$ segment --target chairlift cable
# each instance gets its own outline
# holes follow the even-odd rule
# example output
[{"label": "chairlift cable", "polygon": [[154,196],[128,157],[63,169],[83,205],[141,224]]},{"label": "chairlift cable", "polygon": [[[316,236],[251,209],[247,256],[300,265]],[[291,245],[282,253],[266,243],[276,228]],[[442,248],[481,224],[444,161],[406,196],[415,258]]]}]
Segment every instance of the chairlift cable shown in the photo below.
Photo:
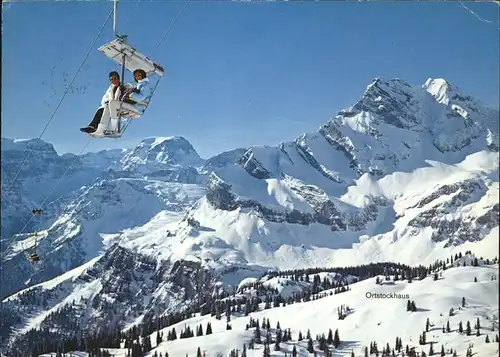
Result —
[{"label": "chairlift cable", "polygon": [[[113,9],[108,15],[105,21],[101,27],[98,33],[88,51],[85,57],[77,71],[72,80],[66,89],[61,99],[44,128],[38,139],[41,139],[49,124],[52,120],[57,112],[65,97],[69,91],[81,69],[82,69],[90,54],[105,28],[113,13]],[[29,157],[33,151],[33,146],[26,156],[19,170],[12,181],[6,190],[2,189],[2,193],[8,192],[21,172]],[[59,181],[58,181],[44,201],[41,206],[42,206],[50,196],[54,190],[59,184],[67,173],[73,164],[75,160],[79,158],[83,152],[90,142],[90,138],[89,140],[80,153],[73,161],[68,168]],[[2,251],[6,252],[8,249],[17,239],[13,239],[3,251],[2,247],[0,243],[0,257],[3,257]],[[30,218],[22,229],[18,234],[22,234],[22,233],[26,228],[33,218],[33,216]],[[2,194],[2,201],[5,197]],[[1,267],[2,262],[1,260],[0,265]],[[1,275],[1,269],[0,272]]]},{"label": "chairlift cable", "polygon": [[[126,21],[124,23],[123,27],[126,28],[126,27],[132,18],[135,13],[137,6],[141,1],[140,0],[136,0],[138,1],[135,1],[135,5]],[[123,2],[123,0],[119,0],[122,2]]]},{"label": "chairlift cable", "polygon": [[[84,151],[91,141],[91,139],[89,139],[86,144],[81,150],[79,154],[75,157],[61,177],[52,188],[51,190],[46,197],[39,207],[43,207],[43,206],[50,196],[65,177],[76,161],[80,158]],[[18,234],[18,235],[22,234],[32,220],[35,215],[33,214],[29,220],[26,223],[22,229]],[[5,249],[5,252],[11,247],[14,242],[16,242],[17,238],[13,239]],[[2,261],[0,261],[0,266],[2,263]]]},{"label": "chairlift cable", "polygon": [[[92,50],[102,33],[110,18],[114,11],[111,11],[108,16],[97,35],[89,49],[83,61],[77,71],[72,80],[68,86],[57,106],[53,112],[51,116],[38,138],[40,140],[47,128],[57,112],[65,97],[71,88],[76,78],[80,72],[88,58]],[[15,181],[18,177],[27,161],[34,149],[32,147],[26,156],[19,170],[12,181],[6,190],[2,192],[8,192],[11,187]],[[4,200],[5,196],[2,196],[2,200]]]},{"label": "chairlift cable", "polygon": [[[160,39],[160,40],[151,54],[151,57],[153,57],[154,52],[159,48],[162,43],[170,33],[177,21],[186,9],[189,4],[192,0],[186,0],[185,4],[183,7],[174,19],[167,30]],[[152,91],[151,96],[151,101],[152,99],[161,79],[162,78],[159,78],[156,83]],[[121,132],[122,134],[125,132],[132,120],[129,119]],[[143,116],[150,104],[150,101],[142,113]]]},{"label": "chairlift cable", "polygon": [[162,37],[151,55],[152,57],[155,50],[156,51],[164,40],[166,38],[173,28],[175,24],[187,7],[191,1],[192,0],[187,0],[185,3],[184,7],[181,10],[177,15],[173,22],[172,22],[170,26]]}]

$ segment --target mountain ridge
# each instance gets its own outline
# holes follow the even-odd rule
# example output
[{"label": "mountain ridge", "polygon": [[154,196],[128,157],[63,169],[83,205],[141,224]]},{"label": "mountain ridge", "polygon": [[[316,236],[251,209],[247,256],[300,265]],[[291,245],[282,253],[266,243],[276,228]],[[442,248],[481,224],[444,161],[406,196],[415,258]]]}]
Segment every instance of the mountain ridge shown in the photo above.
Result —
[{"label": "mountain ridge", "polygon": [[[466,248],[487,257],[498,248],[498,127],[498,111],[487,107],[439,79],[429,80],[422,86],[411,86],[402,80],[375,78],[355,105],[342,110],[313,133],[305,133],[276,145],[233,149],[204,160],[184,137],[152,137],[142,140],[135,148],[85,154],[73,174],[81,180],[66,187],[51,216],[35,227],[42,231],[39,242],[49,269],[32,272],[22,253],[34,240],[29,234],[2,240],[2,244],[14,242],[2,259],[7,272],[17,270],[23,278],[23,283],[10,278],[7,295],[81,267],[97,272],[87,279],[105,290],[109,280],[104,270],[92,267],[104,256],[114,262],[125,254],[137,263],[116,270],[116,279],[135,287],[146,283],[135,271],[145,258],[149,278],[160,275],[161,265],[181,262],[213,276],[221,287],[231,289],[244,279],[258,276],[269,269],[285,269],[300,267],[349,265],[362,262],[394,261],[404,263],[431,262]],[[35,187],[30,175],[22,175],[9,203],[22,197],[25,207],[38,200],[30,187]],[[1,146],[11,160],[2,161],[2,172],[15,170],[20,150]],[[96,312],[104,313],[106,295],[89,296]],[[60,172],[69,157],[50,154],[49,158]],[[139,288],[148,301],[169,291]],[[141,303],[134,307],[138,320],[153,312]],[[4,226],[14,223],[19,206],[12,206]],[[181,286],[193,286],[193,278],[183,274]],[[125,290],[119,290],[115,298],[129,299]],[[82,289],[83,283],[75,283],[68,294]],[[126,312],[123,305],[115,312],[121,316]],[[129,217],[121,205],[133,208]],[[49,184],[62,177],[54,173]]]}]

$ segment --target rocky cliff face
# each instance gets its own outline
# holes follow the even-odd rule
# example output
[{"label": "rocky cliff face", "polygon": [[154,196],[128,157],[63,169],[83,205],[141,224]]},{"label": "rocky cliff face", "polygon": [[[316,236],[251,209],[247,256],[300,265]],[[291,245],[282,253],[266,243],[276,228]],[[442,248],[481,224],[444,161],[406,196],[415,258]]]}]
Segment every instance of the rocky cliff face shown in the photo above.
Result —
[{"label": "rocky cliff face", "polygon": [[446,246],[462,244],[467,241],[472,242],[479,241],[492,229],[498,226],[499,218],[499,205],[493,198],[498,192],[498,184],[488,185],[481,179],[469,179],[450,185],[443,185],[431,194],[421,199],[414,207],[424,209],[407,224],[411,227],[422,228],[433,228],[432,240],[436,242],[446,241]]},{"label": "rocky cliff face", "polygon": [[295,182],[290,185],[291,190],[303,199],[311,208],[313,212],[303,212],[297,209],[272,209],[255,200],[240,198],[231,192],[231,185],[220,179],[216,174],[212,174],[207,183],[207,191],[206,198],[215,208],[230,211],[243,208],[248,208],[267,221],[279,223],[284,222],[292,224],[308,225],[314,223],[322,224],[327,226],[333,231],[344,231],[348,229],[359,230],[364,229],[369,221],[373,221],[377,217],[378,209],[375,203],[369,204],[354,213],[352,212],[347,213],[340,212],[338,208],[326,194],[316,187],[302,184]]},{"label": "rocky cliff face", "polygon": [[[91,261],[75,271],[63,275],[51,284],[42,284],[17,294],[4,301],[0,315],[14,323],[23,321],[24,316],[36,314],[41,320],[39,335],[46,329],[63,333],[67,331],[69,337],[76,331],[91,331],[95,333],[112,331],[126,323],[139,323],[145,318],[158,315],[159,311],[164,312],[181,311],[192,307],[197,302],[209,299],[214,287],[214,278],[211,272],[203,268],[199,263],[187,261],[167,262],[159,262],[149,257],[129,251],[117,245],[112,245],[104,255]],[[17,351],[23,353],[23,346],[27,347],[30,342],[26,340],[24,334],[30,331],[29,325],[9,335],[11,344],[20,347]],[[2,337],[7,339],[9,327],[3,326]],[[36,332],[29,335],[31,339],[37,339]]]}]

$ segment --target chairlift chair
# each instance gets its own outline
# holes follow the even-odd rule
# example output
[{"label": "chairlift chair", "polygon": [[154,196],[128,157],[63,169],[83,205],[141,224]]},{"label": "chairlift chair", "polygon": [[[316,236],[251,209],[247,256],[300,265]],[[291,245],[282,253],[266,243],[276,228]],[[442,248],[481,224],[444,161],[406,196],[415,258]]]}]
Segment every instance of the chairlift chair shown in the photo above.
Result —
[{"label": "chairlift chair", "polygon": [[[133,73],[136,69],[141,69],[145,71],[147,76],[159,75],[156,85],[164,74],[164,69],[150,58],[141,53],[136,49],[128,44],[126,36],[118,36],[114,40],[98,48],[99,51],[122,67],[122,82],[125,69]],[[127,100],[122,102],[128,102],[134,105],[138,104],[145,107],[141,110],[135,107],[122,108],[121,105],[116,116],[118,119],[111,117],[108,123],[100,123],[96,131],[88,135],[95,138],[120,138],[128,125],[128,120],[137,119],[141,117],[148,106],[154,93],[154,89],[149,96],[143,101]],[[126,124],[122,125],[122,119],[126,119]]]},{"label": "chairlift chair", "polygon": [[30,255],[29,253],[27,257],[30,262],[35,263],[40,262],[40,258],[39,254],[35,253],[31,253]]}]

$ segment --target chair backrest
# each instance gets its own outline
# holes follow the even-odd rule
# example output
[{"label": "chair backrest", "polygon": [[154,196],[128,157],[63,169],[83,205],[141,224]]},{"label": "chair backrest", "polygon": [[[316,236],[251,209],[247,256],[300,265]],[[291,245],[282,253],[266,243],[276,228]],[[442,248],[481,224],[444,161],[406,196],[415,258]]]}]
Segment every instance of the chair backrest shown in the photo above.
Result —
[{"label": "chair backrest", "polygon": [[135,102],[135,104],[138,104],[145,107],[146,108],[149,104],[150,99],[151,101],[152,94],[152,93],[148,95],[143,101],[137,100],[130,98],[131,101]]}]

